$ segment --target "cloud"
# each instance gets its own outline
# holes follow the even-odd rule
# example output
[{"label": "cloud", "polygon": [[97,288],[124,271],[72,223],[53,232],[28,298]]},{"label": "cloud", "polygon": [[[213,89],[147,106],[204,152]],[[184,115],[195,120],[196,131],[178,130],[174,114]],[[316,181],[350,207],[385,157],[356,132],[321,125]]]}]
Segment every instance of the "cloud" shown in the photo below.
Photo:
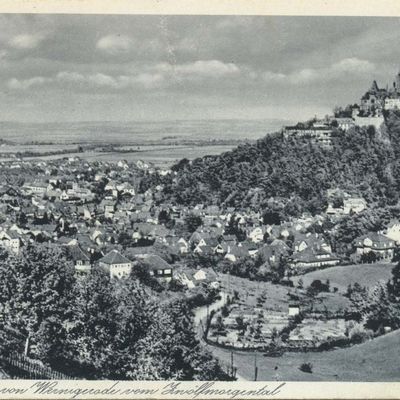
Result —
[{"label": "cloud", "polygon": [[44,38],[44,36],[40,34],[22,34],[14,36],[10,39],[8,45],[16,49],[33,49],[39,46],[39,45]]},{"label": "cloud", "polygon": [[52,76],[44,78],[39,76],[23,80],[13,78],[9,80],[8,85],[10,89],[18,90],[27,89],[47,84],[60,85],[74,85],[78,90],[87,89],[106,88],[114,90],[119,90],[136,88],[155,89],[162,87],[170,87],[183,80],[186,82],[194,82],[217,79],[227,76],[232,76],[241,72],[240,68],[232,63],[226,63],[216,60],[210,60],[204,61],[201,60],[190,63],[176,65],[165,63],[157,64],[153,66],[144,66],[139,70],[126,74],[89,73],[84,73],[73,71],[61,71]]},{"label": "cloud", "polygon": [[118,89],[125,89],[137,87],[142,87],[148,89],[158,87],[163,83],[164,77],[158,73],[141,73],[133,75],[123,75],[113,76],[101,73],[91,74],[82,74],[74,72],[64,71],[59,73],[58,73],[55,80],[61,83],[76,83],[81,85],[84,84],[91,87]]},{"label": "cloud", "polygon": [[332,72],[336,72],[340,73],[344,72],[359,73],[366,73],[371,72],[375,70],[375,65],[367,60],[362,60],[354,57],[352,58],[348,58],[344,59],[339,62],[332,65],[331,70]]},{"label": "cloud", "polygon": [[133,40],[129,37],[124,35],[114,34],[109,35],[105,36],[98,40],[96,44],[96,48],[106,53],[111,54],[125,53],[129,51],[133,45]]},{"label": "cloud", "polygon": [[321,78],[326,73],[321,69],[322,70],[310,69],[302,69],[302,70],[294,72],[288,76],[288,81],[294,84],[304,84],[308,83],[313,82]]},{"label": "cloud", "polygon": [[218,60],[199,60],[194,62],[183,64],[177,64],[177,65],[165,63],[161,63],[156,66],[156,69],[165,73],[168,73],[178,78],[197,77],[202,78],[200,77],[216,78],[221,77],[227,75],[237,74],[240,72],[240,68],[233,63],[225,63]]},{"label": "cloud", "polygon": [[40,86],[46,83],[46,82],[50,82],[52,80],[49,78],[42,77],[38,76],[40,77],[35,77],[23,80],[21,80],[14,78],[10,79],[7,83],[7,85],[9,89],[18,90],[26,90],[34,86]]},{"label": "cloud", "polygon": [[[285,74],[272,72],[273,71],[266,71],[262,73],[262,79],[267,82],[281,82],[285,80],[287,78]],[[252,75],[253,77],[253,74]]]},{"label": "cloud", "polygon": [[342,79],[356,75],[368,74],[376,70],[376,66],[368,60],[364,60],[353,57],[354,58],[347,58],[339,61],[325,68],[306,68],[286,74],[269,71],[265,71],[261,73],[261,78],[268,83],[287,83],[295,85],[301,85],[313,83],[320,81],[332,81]]}]

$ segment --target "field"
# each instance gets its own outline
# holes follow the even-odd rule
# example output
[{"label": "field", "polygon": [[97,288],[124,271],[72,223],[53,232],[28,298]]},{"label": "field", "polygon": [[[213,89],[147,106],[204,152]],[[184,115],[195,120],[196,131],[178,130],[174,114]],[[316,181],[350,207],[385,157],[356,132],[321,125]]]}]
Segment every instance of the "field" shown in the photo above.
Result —
[{"label": "field", "polygon": [[[278,131],[282,126],[290,123],[291,121],[272,119],[268,120],[181,120],[173,121],[85,122],[63,123],[65,122],[32,124],[9,122],[0,122],[1,138],[15,143],[0,146],[0,153],[4,154],[0,161],[12,161],[15,153],[28,151],[39,153],[61,150],[71,150],[68,154],[34,157],[34,159],[53,160],[68,156],[78,156],[84,159],[116,162],[122,159],[133,162],[139,160],[152,163],[160,167],[168,167],[183,158],[193,159],[207,155],[216,155],[228,151],[237,146],[238,141],[259,139],[269,133]],[[78,144],[85,145],[93,145],[116,144],[126,149],[140,150],[128,153],[87,151],[83,153],[76,153]],[[211,144],[215,140],[222,140],[225,144]],[[38,142],[50,143],[45,145],[37,145]]]},{"label": "field", "polygon": [[190,160],[207,155],[217,155],[236,147],[236,145],[224,145],[178,146],[146,146],[146,149],[140,149],[140,151],[127,153],[120,153],[116,152],[112,153],[102,153],[88,152],[79,154],[80,157],[90,161],[92,160],[116,162],[122,159],[126,160],[129,162],[140,160],[153,163],[157,166],[165,167],[170,166],[181,159],[186,158]]},{"label": "field", "polygon": [[311,272],[304,275],[298,276],[292,278],[292,279],[296,286],[300,278],[303,280],[304,287],[309,286],[313,280],[320,280],[324,282],[329,279],[331,288],[334,287],[338,287],[339,291],[345,292],[348,285],[358,282],[361,286],[372,287],[380,280],[387,281],[391,276],[391,271],[394,265],[389,263],[379,263],[375,264],[363,264],[344,266],[340,266],[328,268]]},{"label": "field", "polygon": [[176,140],[199,140],[222,139],[229,140],[246,139],[258,139],[271,132],[275,132],[283,126],[294,122],[276,119],[256,120],[238,120],[181,120],[159,121],[127,121],[64,122],[42,123],[32,123],[0,122],[1,138],[22,144],[30,141],[53,142],[57,144],[79,143],[98,144],[104,143],[133,144],[145,141]]},{"label": "field", "polygon": [[224,291],[232,296],[233,292],[237,291],[239,295],[239,302],[249,307],[256,307],[258,298],[264,293],[266,297],[265,304],[265,308],[271,310],[284,312],[288,312],[288,306],[289,300],[287,294],[290,289],[280,285],[275,285],[269,282],[265,282],[251,281],[247,279],[229,275],[227,274],[220,274],[219,277],[221,281],[221,285]]},{"label": "field", "polygon": [[[315,381],[398,381],[400,377],[399,361],[400,357],[400,330],[399,330],[367,342],[347,348],[323,352],[295,353],[286,353],[279,358],[265,357],[260,353],[257,354],[258,380]],[[238,369],[238,374],[248,380],[254,380],[255,353],[234,352],[234,364]],[[209,346],[210,351],[216,356],[227,363],[230,363],[230,351]],[[313,367],[313,373],[305,373],[299,370],[299,366],[303,363],[311,363]]]},{"label": "field", "polygon": [[169,167],[182,158],[186,158],[190,160],[207,155],[216,155],[230,150],[236,146],[235,144],[229,145],[161,145],[151,145],[141,146],[138,151],[128,152],[109,152],[87,151],[80,153],[76,152],[77,145],[68,145],[62,144],[60,145],[28,145],[6,146],[0,147],[0,152],[6,153],[6,157],[0,158],[0,161],[12,161],[11,157],[13,153],[26,151],[41,152],[63,150],[71,150],[70,153],[33,157],[24,157],[25,160],[39,159],[46,160],[53,160],[65,157],[71,157],[76,156],[89,161],[117,162],[123,159],[129,162],[134,162],[140,160],[151,163],[160,167]]}]

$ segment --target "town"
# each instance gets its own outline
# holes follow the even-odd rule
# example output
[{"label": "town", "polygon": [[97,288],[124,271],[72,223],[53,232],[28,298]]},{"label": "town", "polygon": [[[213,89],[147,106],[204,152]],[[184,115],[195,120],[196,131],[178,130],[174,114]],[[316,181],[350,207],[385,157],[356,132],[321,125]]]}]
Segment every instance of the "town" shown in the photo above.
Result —
[{"label": "town", "polygon": [[[400,260],[400,220],[394,217],[388,218],[380,229],[372,229],[348,241],[340,231],[341,224],[369,215],[376,205],[370,203],[359,192],[337,187],[330,187],[325,194],[329,202],[323,212],[303,214],[283,220],[275,211],[263,211],[255,207],[238,207],[198,204],[191,206],[165,201],[163,195],[166,189],[163,179],[167,177],[173,182],[178,173],[176,168],[160,168],[141,161],[134,163],[121,160],[116,163],[86,160],[74,156],[51,160],[26,160],[22,158],[0,163],[3,181],[0,187],[0,244],[13,256],[18,257],[24,254],[25,249],[42,244],[61,250],[74,268],[77,279],[84,280],[96,270],[105,271],[111,281],[124,280],[139,268],[146,275],[161,297],[193,299],[194,321],[198,338],[206,345],[229,349],[260,350],[273,357],[286,351],[325,350],[339,346],[349,346],[389,332],[397,327],[389,321],[380,322],[362,314],[355,305],[357,296],[373,296],[382,285],[382,280],[390,280],[393,263]],[[384,124],[384,111],[400,108],[400,74],[391,89],[381,90],[375,82],[358,104],[336,109],[333,116],[284,128],[283,138],[295,137],[325,148],[331,147],[335,136],[356,126],[372,127],[378,132]],[[29,356],[31,349],[27,345],[24,355]],[[280,199],[269,198],[271,205]],[[306,373],[312,367],[302,365]]]}]

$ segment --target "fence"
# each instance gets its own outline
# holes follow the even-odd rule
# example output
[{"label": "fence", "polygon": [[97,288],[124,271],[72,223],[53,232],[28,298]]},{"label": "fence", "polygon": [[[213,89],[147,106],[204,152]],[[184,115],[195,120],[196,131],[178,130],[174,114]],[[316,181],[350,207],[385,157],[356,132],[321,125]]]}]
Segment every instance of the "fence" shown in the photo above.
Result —
[{"label": "fence", "polygon": [[63,380],[70,380],[74,378],[57,371],[55,371],[51,368],[47,366],[41,365],[40,363],[30,359],[21,354],[10,354],[10,355],[1,357],[0,359],[4,364],[5,366],[9,367],[12,377],[18,378],[29,379],[40,379]]}]

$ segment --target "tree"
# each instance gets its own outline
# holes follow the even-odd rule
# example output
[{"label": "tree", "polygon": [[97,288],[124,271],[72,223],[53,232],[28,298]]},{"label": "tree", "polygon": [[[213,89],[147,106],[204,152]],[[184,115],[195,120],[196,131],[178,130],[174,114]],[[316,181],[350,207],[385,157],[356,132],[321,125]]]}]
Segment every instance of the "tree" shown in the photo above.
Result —
[{"label": "tree", "polygon": [[244,319],[242,315],[238,315],[240,316],[236,317],[237,328],[239,332],[240,335],[244,335],[245,331],[246,331],[247,327],[248,324],[244,322]]},{"label": "tree", "polygon": [[168,212],[164,209],[160,211],[158,217],[158,222],[161,224],[166,225],[171,219],[171,218]]},{"label": "tree", "polygon": [[269,225],[280,225],[281,223],[281,219],[279,213],[274,211],[268,210],[264,212],[263,216],[263,220],[264,224]]},{"label": "tree", "polygon": [[368,302],[368,293],[366,288],[361,286],[356,282],[350,291],[348,287],[348,292],[349,298],[351,302],[351,305],[348,311],[348,319],[353,319],[357,321],[361,321],[367,312]]},{"label": "tree", "polygon": [[391,303],[387,285],[383,282],[379,282],[372,290],[369,296],[369,300],[367,318],[366,327],[376,332],[386,326],[393,328],[398,328],[400,325],[400,311],[398,303]]},{"label": "tree", "polygon": [[196,231],[197,228],[203,224],[201,217],[193,214],[188,214],[185,218],[184,223],[185,221],[185,226],[188,232],[192,233]]},{"label": "tree", "polygon": [[388,285],[388,289],[389,295],[391,295],[394,300],[395,301],[399,301],[400,297],[400,261],[392,270],[392,278]]},{"label": "tree", "polygon": [[309,288],[316,293],[325,292],[329,292],[329,286],[328,284],[324,284],[319,280],[314,280],[311,284]]},{"label": "tree", "polygon": [[311,373],[313,372],[313,365],[310,363],[303,363],[299,368],[302,372]]},{"label": "tree", "polygon": [[[21,352],[27,339],[33,344],[39,340],[38,332],[51,329],[43,324],[47,321],[58,324],[68,316],[69,305],[71,301],[71,294],[74,281],[74,268],[67,260],[64,253],[59,249],[51,246],[37,245],[35,247],[27,246],[20,255],[10,255],[5,258],[3,254],[0,258],[0,307],[4,317],[2,323],[4,331],[15,332],[18,338],[17,342],[9,335],[5,335],[4,339],[15,345],[13,349]],[[49,342],[49,346],[54,345]]]},{"label": "tree", "polygon": [[104,271],[100,269],[94,269],[87,278],[79,280],[73,290],[74,298],[71,307],[71,316],[65,344],[67,357],[77,363],[81,369],[85,371],[86,377],[90,376],[94,378],[104,378],[112,375],[114,358],[115,343],[114,339],[118,332],[117,326],[117,308],[118,304],[113,294],[114,290],[108,274]]},{"label": "tree", "polygon": [[118,243],[125,247],[130,245],[133,242],[132,237],[125,231],[123,231],[119,233],[118,238]]},{"label": "tree", "polygon": [[148,334],[138,342],[138,348],[137,364],[128,376],[130,379],[149,380],[153,379],[157,380],[164,379],[194,380],[227,379],[227,375],[223,372],[219,364],[213,359],[209,353],[201,349],[192,327],[192,318],[185,302],[178,300],[161,306],[156,312],[151,324],[148,329]]}]

